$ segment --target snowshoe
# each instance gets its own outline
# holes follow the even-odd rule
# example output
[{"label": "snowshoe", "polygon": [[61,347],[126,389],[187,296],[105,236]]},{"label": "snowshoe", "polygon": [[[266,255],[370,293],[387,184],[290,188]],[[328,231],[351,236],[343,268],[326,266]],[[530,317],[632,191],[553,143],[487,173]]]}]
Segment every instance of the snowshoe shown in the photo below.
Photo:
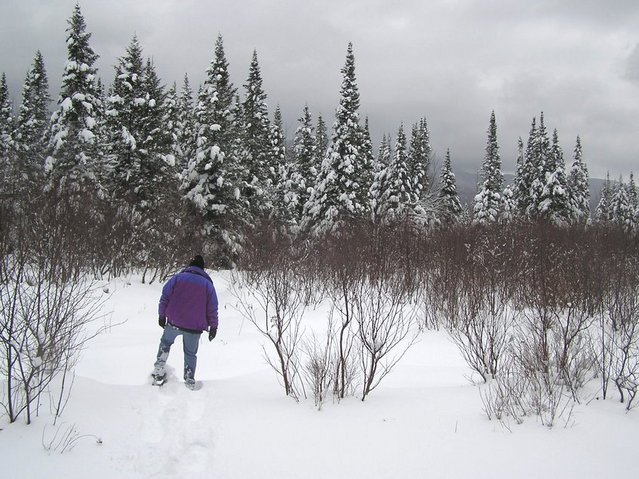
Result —
[{"label": "snowshoe", "polygon": [[196,380],[190,379],[186,379],[185,381],[185,385],[188,389],[193,390],[199,390],[201,387],[201,383],[194,381]]},{"label": "snowshoe", "polygon": [[162,386],[166,381],[166,375],[152,374],[153,381],[152,384],[154,386]]}]

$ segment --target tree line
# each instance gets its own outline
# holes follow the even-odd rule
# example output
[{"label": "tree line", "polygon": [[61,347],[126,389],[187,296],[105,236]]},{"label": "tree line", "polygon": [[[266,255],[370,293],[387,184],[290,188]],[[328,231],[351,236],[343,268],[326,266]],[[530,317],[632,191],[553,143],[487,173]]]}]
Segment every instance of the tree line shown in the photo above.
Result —
[{"label": "tree line", "polygon": [[448,226],[457,222],[482,223],[545,219],[557,225],[585,224],[594,220],[618,224],[628,232],[637,230],[637,193],[632,174],[628,183],[607,181],[594,216],[589,210],[588,173],[578,137],[571,165],[567,169],[556,129],[550,139],[543,115],[533,121],[526,146],[520,138],[514,184],[504,185],[494,111],[490,116],[486,149],[476,196],[468,209],[459,199],[449,150],[436,179],[427,121],[423,117],[408,128],[401,124],[396,135],[385,135],[375,153],[370,136],[367,118],[361,121],[353,48],[348,46],[338,107],[331,132],[321,114],[314,120],[307,105],[303,108],[292,142],[285,138],[279,106],[270,118],[257,55],[254,51],[242,94],[231,82],[222,36],[218,36],[204,82],[194,91],[186,75],[179,91],[175,83],[166,89],[135,35],[117,64],[110,87],[105,87],[94,64],[97,60],[80,6],[76,5],[66,29],[68,57],[55,110],[51,116],[47,76],[43,56],[37,52],[24,84],[21,103],[14,116],[4,75],[0,84],[0,152],[2,156],[1,194],[15,202],[14,212],[47,199],[71,207],[70,216],[85,216],[87,235],[95,231],[101,258],[95,268],[117,274],[128,264],[144,268],[176,263],[187,247],[200,246],[225,267],[235,265],[248,229],[265,222],[274,223],[291,234],[319,237],[336,231],[353,221],[368,221],[372,226],[406,221],[418,228]]}]

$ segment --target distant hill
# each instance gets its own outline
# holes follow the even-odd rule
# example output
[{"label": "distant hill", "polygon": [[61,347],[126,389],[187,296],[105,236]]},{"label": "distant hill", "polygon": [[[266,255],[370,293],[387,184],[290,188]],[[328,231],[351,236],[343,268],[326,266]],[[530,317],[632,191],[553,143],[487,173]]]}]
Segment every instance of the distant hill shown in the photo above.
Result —
[{"label": "distant hill", "polygon": [[[460,199],[464,204],[470,204],[477,192],[478,174],[477,172],[472,173],[464,171],[460,172],[455,172],[457,183],[457,188]],[[605,180],[597,178],[592,178],[589,180],[590,190],[591,211],[594,211],[599,200],[601,189]],[[504,174],[504,177],[506,184],[512,184],[514,176],[513,174]]]}]

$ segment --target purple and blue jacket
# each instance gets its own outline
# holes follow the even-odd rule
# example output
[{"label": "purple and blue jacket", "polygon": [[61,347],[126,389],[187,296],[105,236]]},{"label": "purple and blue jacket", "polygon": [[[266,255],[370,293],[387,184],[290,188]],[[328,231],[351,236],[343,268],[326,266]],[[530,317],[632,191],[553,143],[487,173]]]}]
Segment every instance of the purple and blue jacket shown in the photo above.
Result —
[{"label": "purple and blue jacket", "polygon": [[200,332],[210,328],[218,329],[218,302],[216,292],[212,280],[204,270],[195,266],[189,266],[168,281],[163,288],[159,304],[159,316],[167,318],[169,323],[179,328],[196,332]]}]

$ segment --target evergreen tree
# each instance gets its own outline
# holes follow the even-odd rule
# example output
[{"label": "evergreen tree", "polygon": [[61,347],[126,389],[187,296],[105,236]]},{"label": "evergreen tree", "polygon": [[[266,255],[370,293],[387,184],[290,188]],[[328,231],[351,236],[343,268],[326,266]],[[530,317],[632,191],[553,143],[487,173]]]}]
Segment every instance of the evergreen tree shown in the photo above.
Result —
[{"label": "evergreen tree", "polygon": [[513,192],[516,206],[517,215],[522,218],[529,218],[529,212],[533,209],[532,186],[535,175],[535,170],[533,164],[533,155],[534,143],[537,133],[536,118],[533,118],[525,152],[523,146],[523,140],[519,139],[518,149],[517,168],[514,180]]},{"label": "evergreen tree", "polygon": [[636,185],[634,178],[634,173],[630,172],[629,182],[626,186],[627,190],[627,194],[630,205],[634,210],[639,206],[639,202],[638,193]]},{"label": "evergreen tree", "polygon": [[532,142],[532,151],[526,153],[532,155],[526,160],[530,162],[532,177],[532,182],[530,186],[530,192],[531,202],[528,208],[528,217],[535,219],[536,218],[543,217],[544,213],[542,203],[547,181],[547,174],[551,174],[555,171],[554,166],[554,161],[552,157],[551,146],[544,120],[543,111],[540,116],[539,126],[536,131],[536,134]]},{"label": "evergreen tree", "polygon": [[483,224],[494,222],[498,220],[502,209],[502,204],[503,176],[501,170],[501,163],[497,138],[497,131],[495,115],[493,110],[490,119],[486,151],[481,173],[482,183],[477,194],[474,199],[474,221],[478,223]]},{"label": "evergreen tree", "polygon": [[316,149],[317,159],[316,163],[320,165],[325,157],[328,150],[329,142],[328,132],[326,124],[321,115],[319,115],[317,120],[316,139]]},{"label": "evergreen tree", "polygon": [[571,217],[573,222],[582,224],[587,222],[590,215],[588,173],[587,167],[583,160],[583,152],[580,138],[578,135],[574,151],[573,161],[568,176],[567,183],[570,205],[572,210]]},{"label": "evergreen tree", "polygon": [[383,197],[384,192],[388,191],[389,187],[389,177],[391,160],[393,155],[391,145],[390,136],[384,135],[380,144],[378,156],[374,164],[373,173],[373,181],[370,192],[371,202],[371,207],[372,219],[375,224],[379,224],[383,219],[385,212],[385,205]]},{"label": "evergreen tree", "polygon": [[168,130],[163,127],[163,122],[166,117],[166,95],[165,88],[158,75],[154,64],[150,58],[147,58],[144,75],[146,92],[146,113],[147,137],[144,145],[150,150],[156,151],[165,155],[172,150],[172,140]]},{"label": "evergreen tree", "polygon": [[627,186],[623,182],[621,176],[619,182],[615,185],[610,204],[611,221],[620,227],[625,232],[629,233],[635,230],[635,212],[630,203]]},{"label": "evergreen tree", "polygon": [[268,183],[271,188],[279,188],[278,182],[284,175],[283,170],[286,166],[286,148],[281,111],[279,105],[275,109],[273,121],[270,124],[270,129],[269,136],[271,148],[270,159],[267,170]]},{"label": "evergreen tree", "polygon": [[17,188],[21,187],[22,182],[18,179],[19,167],[16,163],[13,138],[13,122],[12,109],[5,75],[3,72],[0,82],[0,191],[6,195],[14,195]]},{"label": "evergreen tree", "polygon": [[[195,154],[190,160],[184,175],[183,187],[186,197],[204,217],[208,228],[215,226],[225,229],[229,226],[227,213],[238,200],[239,196],[238,174],[235,159],[233,155],[235,130],[234,103],[236,91],[231,82],[222,37],[218,36],[215,46],[214,57],[206,71],[206,79],[198,94],[198,101],[195,111],[196,149]],[[186,82],[184,91],[191,91]],[[188,93],[183,93],[183,97],[188,101]]]},{"label": "evergreen tree", "polygon": [[5,74],[3,72],[0,82],[0,156],[3,161],[8,161],[9,154],[13,148],[13,132],[14,128],[13,123],[12,108]]},{"label": "evergreen tree", "polygon": [[164,121],[166,117],[164,88],[156,72],[155,67],[151,60],[147,59],[144,71],[144,85],[145,101],[142,106],[144,116],[142,121],[143,131],[141,146],[146,156],[146,161],[142,164],[144,177],[141,189],[147,189],[147,193],[142,196],[150,200],[161,195],[169,189],[172,193],[177,187],[177,178],[174,158],[172,154],[172,139]]},{"label": "evergreen tree", "polygon": [[612,203],[612,198],[614,194],[609,177],[609,173],[608,172],[600,193],[600,199],[595,211],[595,220],[602,223],[611,222],[613,218],[611,205]]},{"label": "evergreen tree", "polygon": [[399,129],[395,146],[395,151],[386,172],[385,177],[386,188],[380,191],[379,200],[377,207],[377,215],[380,221],[387,224],[409,217],[414,211],[416,200],[413,190],[413,179],[410,175],[408,162],[407,147],[407,141],[402,125]]},{"label": "evergreen tree", "polygon": [[439,202],[438,217],[441,223],[445,225],[449,225],[459,221],[463,210],[457,190],[456,179],[451,166],[450,150],[447,150],[445,159],[441,169],[440,182],[440,189],[438,197]]},{"label": "evergreen tree", "polygon": [[565,164],[562,151],[559,143],[557,130],[555,129],[553,135],[551,149],[545,164],[545,184],[539,199],[539,216],[557,225],[565,225],[570,221],[571,215],[571,207],[565,172]]},{"label": "evergreen tree", "polygon": [[96,185],[97,173],[100,168],[99,147],[100,140],[96,136],[97,126],[100,119],[102,106],[96,80],[96,70],[94,64],[98,57],[89,44],[91,34],[86,31],[86,24],[78,4],[76,4],[74,11],[68,23],[67,38],[68,59],[64,69],[61,92],[58,101],[58,109],[54,112],[50,123],[51,127],[48,148],[49,156],[46,161],[45,170],[48,175],[50,188],[63,189],[70,191],[78,191],[84,184],[93,189]]},{"label": "evergreen tree", "polygon": [[163,123],[165,126],[166,132],[170,140],[170,152],[167,156],[167,160],[172,163],[177,170],[181,155],[181,151],[178,142],[178,138],[180,130],[180,108],[176,82],[174,82],[171,88],[166,93],[164,99],[164,114]]},{"label": "evergreen tree", "polygon": [[272,204],[271,218],[275,218],[285,230],[289,230],[297,226],[297,217],[298,197],[293,185],[296,176],[295,164],[287,162],[287,153],[280,106],[277,106],[274,114],[274,118],[270,126],[270,134],[271,152],[268,170],[267,194],[269,198],[268,203]]},{"label": "evergreen tree", "polygon": [[179,172],[184,172],[188,165],[189,160],[196,156],[197,137],[195,117],[193,101],[193,92],[190,85],[188,75],[185,75],[181,92],[178,98],[178,102],[177,106],[178,110],[178,122],[176,132],[176,141],[177,167]]},{"label": "evergreen tree", "polygon": [[303,111],[302,117],[298,119],[299,125],[296,130],[293,145],[293,149],[295,161],[295,175],[292,179],[292,183],[293,190],[297,196],[297,215],[298,223],[302,221],[303,208],[305,204],[309,199],[312,191],[315,187],[316,178],[319,171],[320,163],[318,159],[316,138],[314,134],[311,115],[307,104]]},{"label": "evergreen tree", "polygon": [[422,118],[419,122],[413,125],[408,155],[409,170],[409,174],[413,181],[413,189],[418,201],[422,201],[430,189],[430,182],[429,173],[431,158],[431,153],[430,136],[428,130],[426,119]]},{"label": "evergreen tree", "polygon": [[513,219],[517,218],[518,213],[516,201],[514,196],[513,189],[511,185],[507,185],[504,189],[502,193],[502,203],[501,220],[504,224],[513,220]]},{"label": "evergreen tree", "polygon": [[359,94],[355,74],[355,61],[351,44],[349,44],[345,64],[341,71],[343,75],[340,98],[340,106],[337,112],[331,144],[322,163],[318,184],[308,203],[308,218],[314,235],[329,232],[355,219],[362,219],[368,215],[370,206],[368,195],[372,181],[372,165],[368,164],[363,141],[362,129],[359,123]]},{"label": "evergreen tree", "polygon": [[115,77],[107,97],[105,112],[106,148],[110,174],[110,191],[115,198],[130,201],[132,205],[140,202],[134,198],[137,194],[136,190],[139,186],[142,158],[144,154],[142,144],[145,132],[142,125],[145,115],[143,107],[146,102],[146,90],[144,82],[144,61],[141,48],[138,39],[134,36],[129,45],[124,56],[118,59],[118,63],[115,68]]},{"label": "evergreen tree", "polygon": [[[206,78],[198,93],[198,101],[195,114],[196,151],[190,158],[187,167],[183,174],[182,187],[185,197],[197,213],[203,220],[205,233],[211,237],[217,249],[216,254],[224,266],[230,266],[239,251],[239,231],[246,220],[240,200],[241,177],[235,152],[238,148],[237,125],[238,108],[235,88],[231,82],[222,37],[218,36],[215,46],[214,57],[206,71]],[[183,109],[183,148],[188,155],[188,117]],[[189,89],[187,81],[183,90],[183,105],[188,105]]]},{"label": "evergreen tree", "polygon": [[33,178],[41,172],[44,160],[49,118],[50,116],[48,108],[50,102],[48,80],[42,54],[37,51],[32,66],[26,76],[22,96],[22,101],[16,123],[15,136],[16,149],[20,157],[20,167],[29,177]]},{"label": "evergreen tree", "polygon": [[155,211],[168,195],[174,193],[176,186],[176,176],[175,163],[171,147],[171,130],[166,126],[167,116],[164,106],[164,90],[150,60],[144,61],[141,47],[138,40],[135,36],[128,47],[125,55],[119,59],[110,94],[107,100],[106,120],[108,158],[111,174],[111,190],[116,199],[125,200],[135,211],[144,212]]},{"label": "evergreen tree", "polygon": [[371,137],[368,117],[366,117],[362,131],[362,145],[363,153],[365,161],[366,169],[365,176],[367,177],[368,187],[372,183],[373,175],[373,170],[375,159]]},{"label": "evergreen tree", "polygon": [[261,73],[256,50],[254,51],[249,69],[249,73],[245,88],[245,96],[242,105],[241,155],[241,163],[245,173],[243,189],[243,196],[247,200],[249,209],[253,215],[262,216],[269,210],[269,206],[266,202],[265,189],[269,187],[269,176],[271,147],[270,140],[270,125],[266,100],[267,96],[263,89]]}]

